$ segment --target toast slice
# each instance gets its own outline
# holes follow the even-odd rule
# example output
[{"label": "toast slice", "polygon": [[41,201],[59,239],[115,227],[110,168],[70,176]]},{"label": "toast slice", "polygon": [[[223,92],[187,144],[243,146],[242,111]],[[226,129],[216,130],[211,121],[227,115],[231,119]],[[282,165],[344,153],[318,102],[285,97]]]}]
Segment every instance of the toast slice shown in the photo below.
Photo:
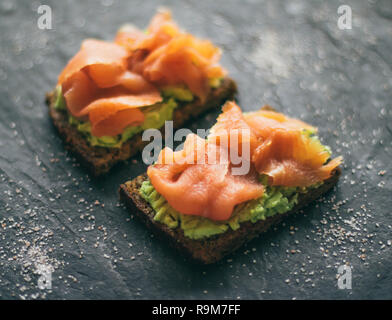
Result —
[{"label": "toast slice", "polygon": [[[68,122],[68,115],[66,111],[56,110],[54,107],[54,91],[47,94],[46,99],[49,109],[49,114],[60,135],[64,141],[66,146],[90,172],[92,175],[97,176],[107,173],[114,165],[130,158],[142,150],[145,145],[149,143],[142,141],[142,133],[137,134],[127,141],[119,148],[110,148],[90,145],[84,135]],[[182,105],[173,111],[174,130],[180,128],[189,120],[199,116],[209,110],[215,108],[220,108],[225,101],[233,99],[237,91],[235,82],[231,78],[226,77],[218,88],[212,89],[204,104],[198,99],[187,104]]]},{"label": "toast slice", "polygon": [[263,220],[253,223],[249,221],[242,223],[240,228],[235,231],[229,228],[226,232],[205,239],[195,240],[189,238],[185,236],[181,228],[172,229],[160,222],[154,221],[153,217],[155,213],[152,207],[140,196],[139,191],[141,185],[147,178],[146,174],[140,175],[133,180],[121,185],[119,190],[120,196],[120,200],[125,204],[132,214],[134,214],[154,233],[164,241],[168,242],[171,246],[177,249],[188,258],[195,262],[203,264],[210,264],[218,261],[228,254],[233,252],[247,242],[256,237],[273,225],[278,223],[285,217],[299,210],[318,198],[332,188],[337,183],[342,170],[338,167],[333,173],[333,175],[317,188],[309,190],[307,193],[300,193],[298,199],[297,205],[291,210],[283,214],[278,214]]}]

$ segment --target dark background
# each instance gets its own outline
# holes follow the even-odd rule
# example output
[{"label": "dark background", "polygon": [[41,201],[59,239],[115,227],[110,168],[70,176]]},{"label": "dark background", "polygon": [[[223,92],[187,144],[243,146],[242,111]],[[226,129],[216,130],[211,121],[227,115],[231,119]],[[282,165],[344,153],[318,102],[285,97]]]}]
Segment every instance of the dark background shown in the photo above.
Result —
[{"label": "dark background", "polygon": [[[339,1],[170,1],[166,2],[105,0],[99,1],[42,1],[53,9],[53,30],[40,30],[37,26],[39,1],[0,0],[0,299],[113,299],[222,299],[317,299],[392,298],[391,156],[392,121],[392,2],[388,0],[359,1],[344,0],[352,9],[353,30],[340,30],[337,26]],[[120,25],[129,21],[143,29],[162,3],[172,9],[174,18],[182,27],[199,36],[209,38],[223,49],[222,63],[239,85],[241,107],[245,110],[254,110],[267,103],[279,110],[318,126],[322,140],[334,150],[334,155],[344,155],[344,171],[338,186],[321,200],[285,222],[218,264],[206,268],[191,265],[158,241],[118,203],[117,191],[119,184],[145,171],[139,156],[127,164],[117,166],[106,178],[92,180],[64,148],[49,119],[44,101],[44,94],[55,86],[58,74],[78,49],[83,38],[94,37],[111,40]],[[352,267],[352,290],[338,290],[336,278],[337,267],[345,263]],[[53,266],[52,291],[37,288],[38,270],[41,265]],[[193,122],[191,129],[211,127],[219,110]]]}]

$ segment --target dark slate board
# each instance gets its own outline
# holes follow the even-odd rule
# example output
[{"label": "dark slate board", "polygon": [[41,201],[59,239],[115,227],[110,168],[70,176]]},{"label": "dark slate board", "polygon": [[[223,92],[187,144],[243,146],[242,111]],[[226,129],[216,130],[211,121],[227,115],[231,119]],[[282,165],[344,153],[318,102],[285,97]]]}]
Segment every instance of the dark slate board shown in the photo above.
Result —
[{"label": "dark slate board", "polygon": [[[152,1],[45,1],[53,10],[53,30],[38,30],[37,25],[39,2],[3,0],[0,4],[0,182],[0,298],[101,299],[197,298],[216,299],[315,299],[392,298],[391,194],[392,116],[392,2],[388,0],[359,1],[347,0],[353,11],[353,29],[341,31],[337,27],[339,1],[166,1],[179,25],[200,36],[209,38],[224,49],[222,62],[239,85],[241,106],[245,110],[253,110],[267,103],[288,114],[308,121],[319,127],[322,140],[345,158],[343,175],[337,187],[322,200],[286,221],[217,265],[202,267],[191,265],[158,241],[118,203],[117,189],[120,183],[145,171],[139,156],[125,165],[118,166],[106,178],[92,180],[65,150],[49,120],[43,95],[54,86],[58,74],[86,36],[111,40],[120,24],[130,22],[144,28],[160,3]],[[338,290],[336,278],[337,267],[345,263],[352,267],[352,290]],[[51,290],[40,290],[37,286],[39,265],[51,265],[54,269]],[[219,111],[195,121],[190,128],[209,128]]]}]

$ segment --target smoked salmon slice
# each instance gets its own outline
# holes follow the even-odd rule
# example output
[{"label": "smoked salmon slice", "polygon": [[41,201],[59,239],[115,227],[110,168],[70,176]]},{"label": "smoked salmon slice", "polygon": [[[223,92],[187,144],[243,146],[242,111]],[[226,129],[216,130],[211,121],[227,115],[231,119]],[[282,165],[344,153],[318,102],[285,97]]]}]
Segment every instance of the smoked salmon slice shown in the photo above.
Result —
[{"label": "smoked salmon slice", "polygon": [[226,72],[216,64],[220,56],[220,50],[213,46],[211,42],[197,39],[189,34],[182,34],[172,39],[166,44],[159,47],[150,53],[143,62],[141,71],[144,77],[150,81],[162,86],[165,85],[173,85],[185,83],[193,93],[202,99],[205,98],[209,90],[208,79],[214,77],[223,77]]},{"label": "smoked salmon slice", "polygon": [[88,76],[84,71],[79,71],[74,74],[62,84],[62,91],[66,102],[67,108],[71,115],[75,117],[82,117],[82,112],[85,107],[94,100],[98,93],[98,88],[95,84]]},{"label": "smoked salmon slice", "polygon": [[296,119],[290,118],[280,113],[274,111],[266,110],[261,109],[261,110],[244,114],[244,118],[249,126],[251,127],[254,133],[257,137],[265,139],[275,130],[279,129],[290,130],[308,130],[312,132],[317,132],[316,128],[300,120]]},{"label": "smoked salmon slice", "polygon": [[113,86],[117,84],[118,79],[127,68],[127,58],[129,54],[126,49],[119,45],[114,43],[92,39],[83,40],[80,51],[72,58],[64,69],[60,74],[58,80],[58,84],[63,84],[76,73],[87,68],[87,72],[98,87],[104,88]]},{"label": "smoked salmon slice", "polygon": [[280,128],[272,131],[269,137],[257,147],[252,159],[258,172],[262,174],[265,174],[271,178],[271,185],[276,185],[292,187],[306,187],[329,178],[332,174],[333,170],[341,163],[342,159],[341,157],[336,158],[325,164],[330,155],[321,144],[318,140],[313,139],[305,135],[299,130],[285,130]]},{"label": "smoked salmon slice", "polygon": [[[317,129],[299,120],[287,117],[277,112],[262,110],[244,114],[235,102],[227,102],[223,108],[223,112],[218,118],[216,124],[212,127],[210,135],[204,140],[193,134],[188,135],[182,150],[174,152],[168,148],[162,150],[156,163],[148,168],[147,174],[153,186],[168,202],[171,206],[182,214],[202,216],[217,221],[226,220],[230,217],[236,205],[262,196],[264,189],[263,183],[257,181],[261,174],[269,176],[269,185],[292,187],[306,187],[328,179],[336,168],[341,164],[343,158],[339,157],[329,161],[330,154],[317,138],[311,136]],[[234,163],[232,157],[233,148],[237,155],[243,154],[240,150],[245,143],[249,149],[250,156],[241,160],[249,162],[248,171],[237,175],[233,173]],[[237,136],[234,143],[230,142],[234,137],[234,132]]]},{"label": "smoked salmon slice", "polygon": [[122,133],[125,128],[130,125],[135,126],[144,122],[144,114],[139,108],[148,105],[152,105],[161,100],[160,96],[157,96],[153,94],[142,94],[140,95],[118,96],[119,97],[102,98],[94,101],[84,108],[80,115],[88,114],[91,125],[91,133],[95,136],[99,137],[104,136],[114,136]]},{"label": "smoked salmon slice", "polygon": [[106,136],[114,136],[122,133],[127,126],[133,126],[141,124],[144,120],[144,116],[139,108],[152,105],[162,101],[162,97],[157,89],[139,74],[127,70],[128,51],[121,46],[113,43],[90,39],[83,42],[81,49],[68,64],[59,77],[59,82],[62,86],[62,89],[68,110],[75,117],[82,119],[87,119],[91,122],[92,134],[97,137]]},{"label": "smoked salmon slice", "polygon": [[[92,129],[91,133],[95,136],[99,137],[104,136],[114,136],[120,134],[128,126],[135,126],[144,122],[144,115],[140,108],[147,106],[153,105],[162,101],[160,93],[137,75],[135,77],[128,72],[124,73],[123,77],[120,81],[124,81],[124,87],[118,86],[111,88],[101,89],[88,77],[84,71],[79,71],[70,78],[64,87],[65,91],[64,96],[69,112],[74,116],[81,119],[89,119]],[[132,87],[132,90],[128,90],[126,86]],[[136,93],[141,92],[145,91],[145,93]]]},{"label": "smoked salmon slice", "polygon": [[134,26],[130,24],[126,24],[119,29],[115,37],[114,43],[115,43],[122,46],[127,49],[127,50],[132,51],[136,48],[135,43],[140,40],[145,38],[147,36],[143,32]]},{"label": "smoked salmon slice", "polygon": [[225,145],[229,147],[233,144],[238,151],[240,156],[242,153],[242,146],[247,143],[250,156],[259,144],[257,137],[250,126],[248,125],[242,112],[238,105],[234,102],[228,101],[222,108],[222,113],[218,116],[216,124],[211,128],[208,140],[219,145]]},{"label": "smoked salmon slice", "polygon": [[272,185],[277,185],[293,187],[295,186],[306,187],[329,178],[334,170],[341,162],[343,158],[336,158],[325,164],[331,155],[317,139],[313,139],[309,134],[305,134],[304,131],[312,133],[318,132],[316,128],[300,120],[291,118],[277,112],[268,110],[259,110],[259,111],[248,113],[244,115],[246,121],[261,142],[253,154],[252,159],[256,169],[259,173],[269,175]]},{"label": "smoked salmon slice", "polygon": [[130,51],[143,50],[150,52],[167,43],[174,37],[181,33],[179,28],[172,19],[170,11],[162,10],[153,17],[147,29],[147,32],[143,32],[131,25],[124,25],[117,33],[115,39],[115,43],[120,44]]},{"label": "smoked salmon slice", "polygon": [[146,93],[157,94],[159,93],[153,85],[140,75],[136,73],[129,71],[125,71],[122,75],[119,81],[120,85],[124,87],[131,93],[137,94],[142,93]]},{"label": "smoked salmon slice", "polygon": [[[183,150],[174,152],[167,148],[163,149],[156,164],[149,167],[147,173],[157,192],[164,196],[172,207],[183,214],[202,216],[217,221],[226,220],[231,216],[234,206],[242,202],[260,197],[264,190],[263,186],[257,182],[256,175],[249,174],[245,176],[233,176],[230,172],[230,163],[225,152],[218,146],[210,143],[194,134],[189,134],[186,139]],[[203,159],[202,163],[195,163],[196,157],[199,161]],[[198,159],[197,154],[203,157]]]},{"label": "smoked salmon slice", "polygon": [[169,11],[162,11],[154,16],[146,32],[141,31],[134,27],[129,25],[120,29],[113,42],[90,39],[83,41],[80,50],[69,62],[58,77],[58,83],[61,87],[68,109],[71,115],[82,120],[90,120],[92,127],[92,134],[99,137],[103,135],[115,136],[123,131],[127,126],[138,125],[144,120],[142,111],[136,109],[158,103],[162,101],[159,90],[162,86],[173,85],[185,85],[204,102],[210,89],[209,80],[213,78],[219,78],[226,74],[225,70],[219,66],[220,50],[208,41],[198,39],[180,30],[178,26],[173,22]]},{"label": "smoked salmon slice", "polygon": [[210,88],[207,80],[213,78],[219,78],[224,76],[226,72],[218,63],[222,52],[209,41],[197,39],[197,38],[180,30],[178,26],[173,22],[169,11],[160,11],[152,20],[147,30],[147,34],[137,32],[131,27],[120,29],[116,37],[115,42],[124,47],[131,52],[128,62],[130,69],[135,72],[139,73],[149,81],[159,86],[186,84],[191,91],[202,100],[205,99]]}]

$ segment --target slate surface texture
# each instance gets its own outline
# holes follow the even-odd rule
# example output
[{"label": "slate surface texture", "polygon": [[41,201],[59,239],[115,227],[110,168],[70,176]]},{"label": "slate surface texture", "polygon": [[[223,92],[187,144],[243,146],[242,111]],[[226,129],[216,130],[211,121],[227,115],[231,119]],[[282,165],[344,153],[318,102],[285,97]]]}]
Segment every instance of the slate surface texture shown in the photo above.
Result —
[{"label": "slate surface texture", "polygon": [[[127,1],[113,0],[91,1],[45,1],[53,10],[52,30],[40,30],[37,26],[39,1],[21,1],[1,0],[0,8],[0,299],[193,299],[392,299],[392,221],[391,217],[392,203],[392,2],[388,0],[359,1],[349,0],[343,2],[352,8],[352,30],[340,30],[337,25],[339,1],[254,1]],[[265,104],[318,126],[323,142],[331,147],[335,155],[344,155],[343,175],[337,187],[322,199],[216,265],[205,267],[191,265],[157,240],[118,203],[117,191],[119,184],[144,172],[146,168],[139,156],[125,164],[118,166],[104,179],[91,179],[64,148],[48,117],[43,95],[55,85],[59,72],[79,47],[83,38],[92,37],[111,40],[120,24],[130,22],[144,29],[158,6],[170,7],[179,26],[201,37],[209,38],[223,49],[222,63],[238,83],[240,104],[244,110],[253,110]],[[352,290],[339,290],[336,278],[338,267],[346,263],[352,267]],[[191,129],[211,127],[219,110],[192,122]],[[41,290],[38,286],[40,275],[45,268],[52,268],[52,288]]]}]

